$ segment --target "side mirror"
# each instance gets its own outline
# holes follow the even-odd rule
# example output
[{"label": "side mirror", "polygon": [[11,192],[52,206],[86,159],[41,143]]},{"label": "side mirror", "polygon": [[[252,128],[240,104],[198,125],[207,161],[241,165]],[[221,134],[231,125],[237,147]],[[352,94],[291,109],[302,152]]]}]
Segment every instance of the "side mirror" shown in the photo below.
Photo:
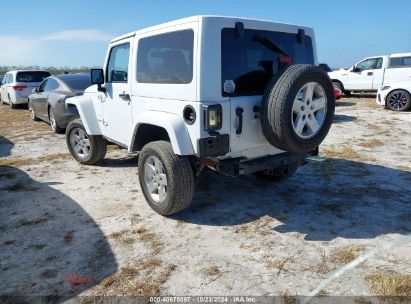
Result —
[{"label": "side mirror", "polygon": [[32,93],[38,93],[39,91],[40,90],[36,87],[37,88],[33,88]]},{"label": "side mirror", "polygon": [[104,91],[104,89],[102,86],[104,83],[104,73],[103,69],[91,69],[91,83],[93,84],[97,84],[98,86],[98,90],[100,91]]}]

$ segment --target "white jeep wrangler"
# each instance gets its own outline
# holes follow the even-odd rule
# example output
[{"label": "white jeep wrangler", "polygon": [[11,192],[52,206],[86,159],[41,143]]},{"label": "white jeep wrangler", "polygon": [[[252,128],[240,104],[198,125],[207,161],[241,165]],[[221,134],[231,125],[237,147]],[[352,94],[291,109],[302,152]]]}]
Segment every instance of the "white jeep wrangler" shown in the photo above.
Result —
[{"label": "white jeep wrangler", "polygon": [[104,68],[91,70],[93,86],[87,89],[84,95],[68,99],[65,104],[77,107],[81,119],[72,121],[66,131],[68,148],[75,159],[84,164],[94,164],[103,159],[106,152],[106,140],[127,148],[130,152],[139,151],[138,165],[140,186],[149,205],[159,214],[170,215],[188,207],[193,196],[195,179],[205,167],[230,176],[254,173],[261,178],[277,181],[291,176],[311,152],[316,150],[327,134],[333,119],[335,104],[332,84],[327,74],[317,67],[315,43],[313,30],[305,27],[262,21],[227,17],[195,16],[145,29],[116,38],[110,42]]}]

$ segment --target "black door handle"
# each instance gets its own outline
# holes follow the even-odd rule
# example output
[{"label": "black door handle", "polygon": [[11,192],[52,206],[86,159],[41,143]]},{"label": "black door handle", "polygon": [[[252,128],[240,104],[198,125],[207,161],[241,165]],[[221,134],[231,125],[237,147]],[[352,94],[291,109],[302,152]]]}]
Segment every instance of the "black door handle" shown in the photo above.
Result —
[{"label": "black door handle", "polygon": [[127,94],[124,92],[120,94],[119,93],[119,97],[122,99],[126,101],[130,101],[130,99],[131,99],[129,94]]},{"label": "black door handle", "polygon": [[243,108],[236,108],[236,114],[239,119],[238,125],[236,130],[236,134],[238,134],[238,135],[242,133],[243,121],[243,112],[244,112]]},{"label": "black door handle", "polygon": [[368,76],[372,76],[373,74],[373,72],[368,72],[367,74]]}]

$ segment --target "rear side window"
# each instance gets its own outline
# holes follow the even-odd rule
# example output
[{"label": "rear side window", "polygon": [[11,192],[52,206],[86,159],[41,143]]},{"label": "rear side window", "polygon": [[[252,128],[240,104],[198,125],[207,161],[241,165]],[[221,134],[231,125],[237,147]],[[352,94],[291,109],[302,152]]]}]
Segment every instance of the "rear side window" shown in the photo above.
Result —
[{"label": "rear side window", "polygon": [[111,49],[110,54],[107,70],[108,82],[115,82],[126,83],[128,80],[128,69],[129,65],[130,47],[130,43],[120,45],[116,46]]},{"label": "rear side window", "polygon": [[409,57],[400,57],[390,58],[390,68],[398,68],[407,67],[411,67],[411,56],[407,56]]},{"label": "rear side window", "polygon": [[222,96],[237,96],[262,95],[270,79],[276,75],[279,70],[286,67],[285,63],[280,63],[279,57],[290,56],[293,58],[293,64],[314,64],[314,59],[312,42],[310,36],[305,36],[302,43],[299,43],[297,35],[288,33],[257,30],[245,29],[243,38],[237,37],[235,28],[224,28],[221,33],[222,77]]},{"label": "rear side window", "polygon": [[81,74],[77,75],[66,75],[58,77],[67,85],[67,86],[73,90],[78,91],[84,91],[84,90],[92,85],[91,82],[90,74]]},{"label": "rear side window", "polygon": [[51,76],[51,74],[47,72],[39,72],[33,71],[30,71],[26,72],[18,72],[16,76],[16,82],[41,82],[46,78],[50,76]]},{"label": "rear side window", "polygon": [[44,88],[44,92],[48,92],[56,90],[59,88],[59,83],[54,79],[50,78],[46,83],[46,84]]},{"label": "rear side window", "polygon": [[194,34],[193,30],[184,30],[140,39],[138,48],[137,59],[137,81],[140,83],[152,83],[187,84],[191,82],[193,77],[193,56]]}]

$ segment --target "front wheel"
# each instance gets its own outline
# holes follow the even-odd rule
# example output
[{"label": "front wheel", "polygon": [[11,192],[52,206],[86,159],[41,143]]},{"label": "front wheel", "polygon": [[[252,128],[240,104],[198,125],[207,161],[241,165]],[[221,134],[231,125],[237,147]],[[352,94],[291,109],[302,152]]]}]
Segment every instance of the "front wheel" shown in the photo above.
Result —
[{"label": "front wheel", "polygon": [[299,166],[299,162],[294,162],[284,166],[271,169],[268,169],[261,171],[255,173],[255,176],[260,179],[265,180],[276,182],[280,182],[286,180],[295,174]]},{"label": "front wheel", "polygon": [[165,216],[173,214],[186,209],[189,205],[192,199],[194,191],[194,173],[188,158],[177,156],[173,151],[171,144],[165,141],[155,141],[144,146],[139,156],[138,169],[139,179],[140,185],[146,200],[152,209],[159,214]]},{"label": "front wheel", "polygon": [[394,91],[390,93],[387,97],[387,103],[386,103],[388,108],[393,111],[406,111],[411,108],[411,98],[410,94],[406,91],[402,90],[394,90]]},{"label": "front wheel", "polygon": [[107,142],[102,136],[98,135],[89,135],[86,131],[81,119],[76,119],[71,121],[66,130],[66,142],[69,150],[71,154],[76,160],[82,164],[91,165],[95,164],[103,159],[106,153],[107,149]]}]

